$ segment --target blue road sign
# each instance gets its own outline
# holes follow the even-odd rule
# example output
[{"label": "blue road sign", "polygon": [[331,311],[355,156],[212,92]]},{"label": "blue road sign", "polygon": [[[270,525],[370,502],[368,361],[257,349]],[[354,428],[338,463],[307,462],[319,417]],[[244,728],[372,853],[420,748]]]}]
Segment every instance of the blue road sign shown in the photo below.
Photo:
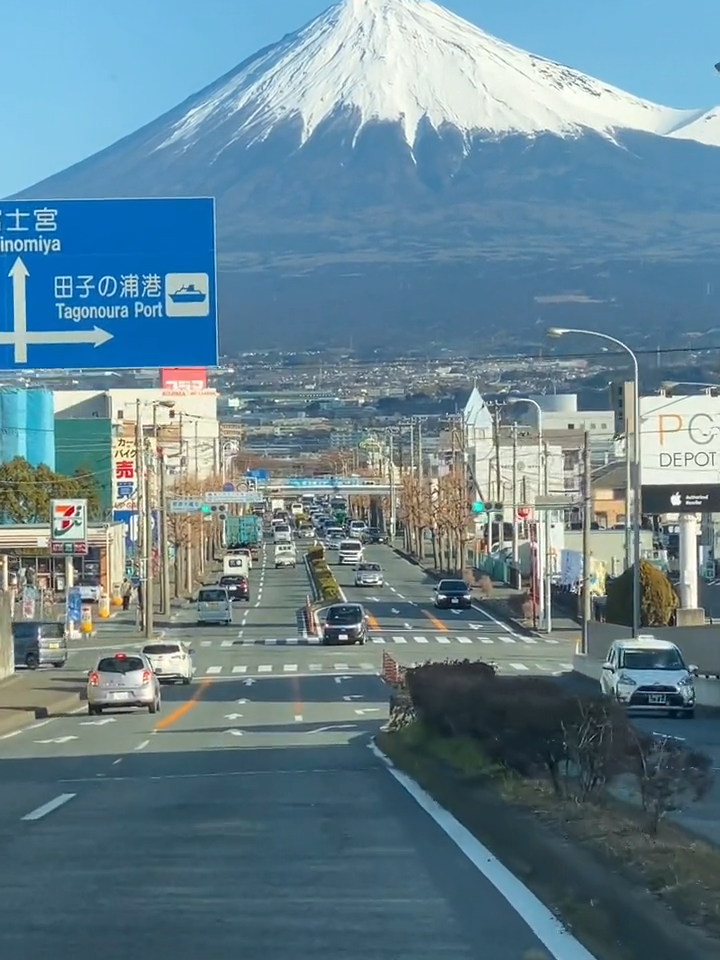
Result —
[{"label": "blue road sign", "polygon": [[0,369],[133,368],[138,367],[213,366],[217,364],[217,336],[215,214],[213,199],[28,200],[0,202]]},{"label": "blue road sign", "polygon": [[245,475],[248,478],[253,478],[257,480],[264,481],[269,480],[269,471],[265,469],[256,468],[246,470]]},{"label": "blue road sign", "polygon": [[232,492],[236,489],[234,483],[230,482],[227,482],[222,485],[222,491],[227,492]]}]

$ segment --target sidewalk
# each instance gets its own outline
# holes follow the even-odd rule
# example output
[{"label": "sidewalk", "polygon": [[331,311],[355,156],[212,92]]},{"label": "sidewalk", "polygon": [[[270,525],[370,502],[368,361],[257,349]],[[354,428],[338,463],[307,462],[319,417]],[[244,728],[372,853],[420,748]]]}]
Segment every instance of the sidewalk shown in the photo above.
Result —
[{"label": "sidewalk", "polygon": [[0,683],[0,737],[20,730],[32,722],[67,714],[78,710],[82,706],[81,697],[85,688],[84,676],[78,673],[43,668],[35,671],[21,670]]}]

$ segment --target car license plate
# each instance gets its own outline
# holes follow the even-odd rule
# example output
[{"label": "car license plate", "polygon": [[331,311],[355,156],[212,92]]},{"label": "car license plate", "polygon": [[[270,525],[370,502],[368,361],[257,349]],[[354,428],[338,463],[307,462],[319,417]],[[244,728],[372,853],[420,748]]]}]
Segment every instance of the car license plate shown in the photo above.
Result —
[{"label": "car license plate", "polygon": [[60,645],[59,643],[48,643],[48,648],[52,650],[56,650],[59,649]]},{"label": "car license plate", "polygon": [[113,692],[109,694],[110,699],[117,700],[125,700],[129,698],[129,693],[124,691],[120,692]]},{"label": "car license plate", "polygon": [[649,704],[662,705],[667,703],[667,696],[660,694],[651,694],[648,698]]},{"label": "car license plate", "polygon": [[161,674],[163,671],[162,667],[156,666],[154,672],[157,674]]},{"label": "car license plate", "polygon": [[342,640],[347,640],[348,638],[348,634],[346,633],[343,633],[339,634],[339,639]]},{"label": "car license plate", "polygon": [[454,604],[457,604],[459,602],[457,598],[452,598],[451,602]]}]

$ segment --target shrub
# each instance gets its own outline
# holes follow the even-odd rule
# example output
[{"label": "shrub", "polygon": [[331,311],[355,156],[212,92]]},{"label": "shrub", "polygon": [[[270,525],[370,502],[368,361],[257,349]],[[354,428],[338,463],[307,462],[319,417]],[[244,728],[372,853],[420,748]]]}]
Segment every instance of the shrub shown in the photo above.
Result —
[{"label": "shrub", "polygon": [[[672,585],[659,569],[647,561],[640,560],[641,613],[641,625],[645,627],[666,626],[671,623],[678,605],[678,600]],[[634,568],[629,568],[622,575],[607,583],[606,618],[608,622],[631,626],[633,609],[633,584]]]},{"label": "shrub", "polygon": [[308,561],[312,563],[313,561],[318,560],[323,560],[325,555],[324,547],[322,545],[318,545],[308,549],[306,554]]},{"label": "shrub", "polygon": [[533,601],[529,593],[527,591],[517,594],[512,594],[508,597],[507,602],[511,613],[515,618],[526,620],[531,618],[533,614]]},{"label": "shrub", "polygon": [[486,574],[480,574],[478,582],[478,588],[482,596],[487,597],[493,596],[494,585],[492,579]]},{"label": "shrub", "polygon": [[342,595],[338,584],[333,573],[327,563],[324,559],[314,559],[309,562],[311,574],[322,601],[335,602],[342,599]]}]

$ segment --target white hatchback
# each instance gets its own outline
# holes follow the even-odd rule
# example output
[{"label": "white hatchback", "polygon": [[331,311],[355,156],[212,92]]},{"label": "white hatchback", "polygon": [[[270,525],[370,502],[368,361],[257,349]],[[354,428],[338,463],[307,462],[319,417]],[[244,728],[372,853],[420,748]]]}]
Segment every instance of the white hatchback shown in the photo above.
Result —
[{"label": "white hatchback", "polygon": [[193,676],[192,650],[182,643],[176,642],[156,642],[146,644],[141,651],[143,656],[147,658],[160,682],[181,682],[185,685],[190,684]]},{"label": "white hatchback", "polygon": [[647,635],[632,639],[615,640],[610,646],[602,671],[600,682],[603,694],[629,709],[689,717],[694,715],[696,695],[694,680],[697,673],[697,666],[685,664],[681,651],[674,643]]}]

